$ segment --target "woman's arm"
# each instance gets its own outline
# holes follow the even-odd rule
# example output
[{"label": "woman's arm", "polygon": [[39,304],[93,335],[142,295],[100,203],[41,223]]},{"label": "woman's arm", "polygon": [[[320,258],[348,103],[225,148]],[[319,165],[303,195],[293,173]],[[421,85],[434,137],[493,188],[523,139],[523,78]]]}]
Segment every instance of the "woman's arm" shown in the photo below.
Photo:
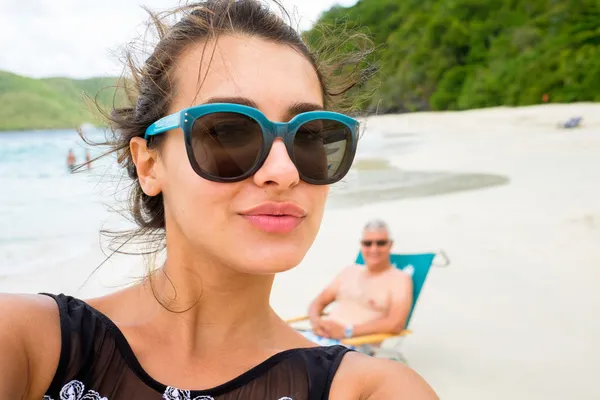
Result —
[{"label": "woman's arm", "polygon": [[369,374],[362,389],[362,395],[359,399],[372,400],[402,399],[419,400],[439,400],[439,398],[433,390],[425,380],[413,370],[401,363],[392,360],[372,358]]},{"label": "woman's arm", "polygon": [[42,398],[51,382],[57,367],[60,355],[60,326],[57,305],[52,299],[34,295],[16,295],[0,294],[0,399],[34,399],[38,400]]},{"label": "woman's arm", "polygon": [[10,310],[5,309],[6,303],[0,296],[0,353],[2,356],[0,358],[0,398],[5,399],[20,399],[25,398],[29,378],[28,361],[24,343],[20,337],[18,330],[14,326],[14,317]]},{"label": "woman's arm", "polygon": [[332,383],[330,394],[330,399],[367,400],[439,400],[438,396],[424,379],[413,370],[401,363],[394,361],[372,357],[359,353],[348,353],[344,357]]}]

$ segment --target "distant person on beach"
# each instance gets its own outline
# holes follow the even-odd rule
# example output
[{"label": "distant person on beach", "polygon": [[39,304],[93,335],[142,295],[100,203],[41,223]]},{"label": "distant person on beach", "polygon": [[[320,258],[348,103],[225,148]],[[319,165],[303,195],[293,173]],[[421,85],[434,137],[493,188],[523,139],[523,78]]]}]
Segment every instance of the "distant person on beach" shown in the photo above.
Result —
[{"label": "distant person on beach", "polygon": [[[412,277],[390,264],[390,254],[393,243],[386,223],[380,220],[374,220],[367,223],[363,230],[361,245],[361,250],[366,265],[351,265],[342,270],[309,306],[309,316],[313,332],[304,332],[305,336],[319,343],[322,338],[341,339],[378,333],[399,333],[404,329],[412,304]],[[334,308],[325,316],[321,315],[325,308],[332,303]]]},{"label": "distant person on beach", "polygon": [[68,168],[71,173],[73,172],[75,167],[76,159],[75,155],[72,149],[69,149],[67,157],[67,164]]},{"label": "distant person on beach", "polygon": [[92,166],[91,157],[89,150],[86,150],[85,157],[86,161],[87,169],[90,170]]},{"label": "distant person on beach", "polygon": [[[151,15],[153,45],[141,61],[137,45],[127,49],[126,105],[113,102],[112,110],[103,110],[110,130],[105,156],[117,155],[129,196],[123,206],[136,229],[108,234],[121,245],[114,252],[148,254],[147,274],[112,292],[86,299],[62,293],[0,294],[0,399],[86,400],[310,400],[317,399],[370,400],[395,399],[438,400],[432,388],[411,368],[393,361],[369,356],[342,345],[318,346],[281,319],[270,303],[275,276],[299,266],[318,235],[331,185],[345,178],[352,164],[360,135],[360,122],[348,114],[356,112],[352,105],[352,88],[367,81],[364,68],[371,46],[360,43],[355,52],[334,55],[332,63],[327,62],[328,51],[309,48],[302,35],[281,16],[286,15],[278,5],[268,6],[264,0],[205,0]],[[360,282],[387,291],[380,279],[399,280],[379,253],[387,248],[380,229],[368,229],[362,246],[373,272]],[[373,296],[373,308],[383,314],[395,313],[397,300]],[[343,32],[325,37],[327,46],[352,43],[356,37]],[[63,275],[75,279],[86,266],[74,264]]]}]

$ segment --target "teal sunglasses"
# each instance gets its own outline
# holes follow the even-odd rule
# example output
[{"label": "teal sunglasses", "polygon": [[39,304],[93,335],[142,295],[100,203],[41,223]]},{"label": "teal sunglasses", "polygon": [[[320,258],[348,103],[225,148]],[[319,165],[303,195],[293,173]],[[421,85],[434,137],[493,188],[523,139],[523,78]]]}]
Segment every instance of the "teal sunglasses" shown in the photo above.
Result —
[{"label": "teal sunglasses", "polygon": [[334,184],[345,176],[351,167],[356,151],[359,122],[348,116],[330,111],[312,111],[299,114],[286,123],[272,122],[258,109],[244,105],[227,103],[211,103],[188,108],[160,119],[147,128],[145,135],[146,140],[175,128],[182,128],[188,158],[193,170],[200,176],[211,181],[224,183],[241,181],[255,174],[264,163],[276,138],[282,138],[289,156],[298,171],[300,178],[307,183],[318,185]]}]

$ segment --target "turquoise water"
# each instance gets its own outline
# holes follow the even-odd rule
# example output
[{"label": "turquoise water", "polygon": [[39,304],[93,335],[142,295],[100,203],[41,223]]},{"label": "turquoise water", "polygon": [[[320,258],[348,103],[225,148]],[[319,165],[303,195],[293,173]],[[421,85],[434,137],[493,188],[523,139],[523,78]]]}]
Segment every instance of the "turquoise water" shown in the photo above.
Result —
[{"label": "turquoise water", "polygon": [[[0,134],[0,276],[21,272],[70,258],[87,251],[90,236],[97,232],[107,214],[105,204],[112,201],[101,182],[111,175],[110,159],[97,163],[91,170],[71,175],[66,166],[66,157],[69,149],[73,149],[78,161],[83,161],[85,156],[85,145],[74,130],[57,131],[9,132]],[[94,132],[92,137],[102,137],[100,132]],[[91,149],[91,155],[97,154],[99,150]]]}]

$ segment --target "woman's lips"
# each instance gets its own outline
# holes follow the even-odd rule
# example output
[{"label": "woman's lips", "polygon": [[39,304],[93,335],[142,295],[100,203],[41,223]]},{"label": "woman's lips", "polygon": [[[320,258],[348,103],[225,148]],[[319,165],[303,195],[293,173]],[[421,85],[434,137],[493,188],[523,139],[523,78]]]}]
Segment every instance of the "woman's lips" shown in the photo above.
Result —
[{"label": "woman's lips", "polygon": [[246,220],[256,227],[268,233],[289,233],[296,229],[304,219],[289,215],[264,215],[242,215]]},{"label": "woman's lips", "polygon": [[306,211],[301,207],[294,203],[288,202],[266,202],[240,213],[240,215],[254,226],[267,233],[289,233],[296,229],[307,215]]}]

